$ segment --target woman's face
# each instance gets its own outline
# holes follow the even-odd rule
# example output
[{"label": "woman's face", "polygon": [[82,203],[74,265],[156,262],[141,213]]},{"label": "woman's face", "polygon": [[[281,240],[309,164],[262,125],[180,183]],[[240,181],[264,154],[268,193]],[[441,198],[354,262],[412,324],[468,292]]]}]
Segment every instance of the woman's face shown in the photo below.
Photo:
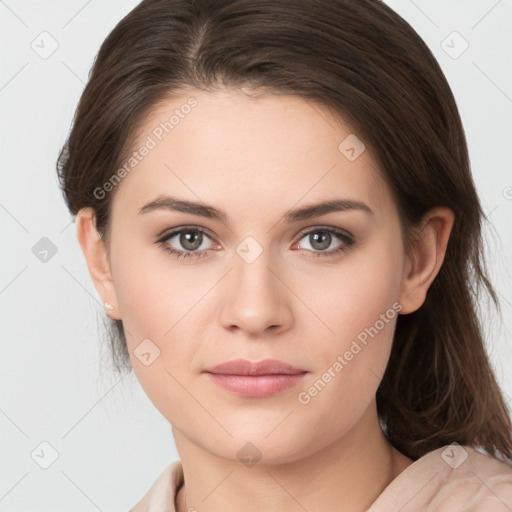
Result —
[{"label": "woman's face", "polygon": [[[124,323],[133,370],[151,401],[181,435],[210,453],[235,460],[248,450],[266,462],[291,461],[326,447],[361,425],[374,405],[376,391],[387,364],[400,303],[406,262],[398,213],[387,186],[377,173],[370,154],[347,126],[339,125],[326,109],[294,96],[267,96],[256,99],[228,89],[210,94],[195,90],[160,105],[145,121],[139,135],[130,169],[119,183],[113,203],[110,260],[118,316]],[[306,372],[293,378],[260,378],[243,392],[223,387],[218,382],[236,382],[204,372],[218,364],[237,359],[256,361],[274,359]],[[170,195],[184,211],[146,205]],[[323,208],[309,216],[308,207],[329,201],[338,203],[338,208]],[[280,390],[264,386],[278,381],[290,386]],[[252,377],[237,380],[241,386]],[[182,234],[170,232],[185,228]]]}]

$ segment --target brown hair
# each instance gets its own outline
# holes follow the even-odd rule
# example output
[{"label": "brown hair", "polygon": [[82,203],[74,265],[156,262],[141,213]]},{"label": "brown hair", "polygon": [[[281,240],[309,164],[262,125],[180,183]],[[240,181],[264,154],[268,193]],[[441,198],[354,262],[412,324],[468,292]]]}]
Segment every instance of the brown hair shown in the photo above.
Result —
[{"label": "brown hair", "polygon": [[[71,133],[59,156],[57,170],[66,203],[73,216],[83,207],[93,207],[97,230],[108,246],[111,203],[116,189],[104,199],[94,194],[126,159],[141,123],[156,104],[187,88],[210,91],[221,86],[246,87],[278,94],[291,94],[325,106],[346,120],[370,149],[394,197],[403,224],[405,244],[408,248],[412,230],[431,207],[447,206],[456,214],[443,266],[429,289],[424,305],[415,312],[398,317],[391,357],[377,393],[378,412],[390,443],[413,460],[434,449],[453,442],[477,445],[496,457],[512,457],[511,426],[506,405],[486,354],[477,308],[482,292],[486,290],[499,310],[496,294],[485,273],[481,228],[484,218],[472,178],[464,131],[451,89],[431,51],[408,23],[379,0],[145,0],[120,21],[101,46],[75,114]],[[114,362],[118,370],[130,367],[122,321],[112,321],[111,339]]]}]

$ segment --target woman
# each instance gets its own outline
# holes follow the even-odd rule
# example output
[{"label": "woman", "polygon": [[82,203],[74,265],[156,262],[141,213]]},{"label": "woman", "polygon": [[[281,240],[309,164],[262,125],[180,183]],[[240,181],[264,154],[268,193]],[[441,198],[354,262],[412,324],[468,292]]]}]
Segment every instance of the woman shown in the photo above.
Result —
[{"label": "woman", "polygon": [[119,23],[103,43],[77,109],[72,131],[59,159],[58,172],[67,205],[76,218],[77,235],[93,281],[112,323],[113,353],[120,368],[131,365],[146,394],[171,425],[180,459],[167,467],[131,511],[328,510],[463,510],[504,510],[512,508],[511,425],[507,408],[486,354],[477,313],[478,292],[487,290],[497,305],[496,295],[486,276],[481,244],[482,211],[472,179],[462,124],[449,85],[429,49],[407,23],[380,1],[144,0]]}]

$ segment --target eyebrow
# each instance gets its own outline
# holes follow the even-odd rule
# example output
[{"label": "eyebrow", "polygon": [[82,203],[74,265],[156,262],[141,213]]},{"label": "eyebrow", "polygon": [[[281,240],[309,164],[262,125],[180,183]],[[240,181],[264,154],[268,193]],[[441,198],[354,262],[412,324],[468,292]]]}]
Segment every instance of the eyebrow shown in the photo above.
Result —
[{"label": "eyebrow", "polygon": [[[229,224],[227,213],[222,210],[203,203],[181,199],[168,195],[162,195],[141,207],[138,213],[142,214],[161,209],[193,214],[220,221],[226,224]],[[285,221],[291,223],[316,217],[334,212],[340,212],[354,210],[358,210],[372,216],[375,214],[366,203],[357,200],[343,199],[334,199],[302,207],[288,210],[283,216]]]}]

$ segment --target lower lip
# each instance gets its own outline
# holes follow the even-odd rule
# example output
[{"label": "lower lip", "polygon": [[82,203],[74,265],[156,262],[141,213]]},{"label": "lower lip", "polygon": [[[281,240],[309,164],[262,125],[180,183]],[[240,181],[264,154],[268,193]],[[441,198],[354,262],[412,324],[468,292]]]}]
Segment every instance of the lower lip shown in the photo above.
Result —
[{"label": "lower lip", "polygon": [[207,373],[211,380],[220,386],[234,393],[244,397],[259,398],[269,397],[294,386],[300,382],[307,372],[291,375],[285,374],[278,374],[253,376]]}]

